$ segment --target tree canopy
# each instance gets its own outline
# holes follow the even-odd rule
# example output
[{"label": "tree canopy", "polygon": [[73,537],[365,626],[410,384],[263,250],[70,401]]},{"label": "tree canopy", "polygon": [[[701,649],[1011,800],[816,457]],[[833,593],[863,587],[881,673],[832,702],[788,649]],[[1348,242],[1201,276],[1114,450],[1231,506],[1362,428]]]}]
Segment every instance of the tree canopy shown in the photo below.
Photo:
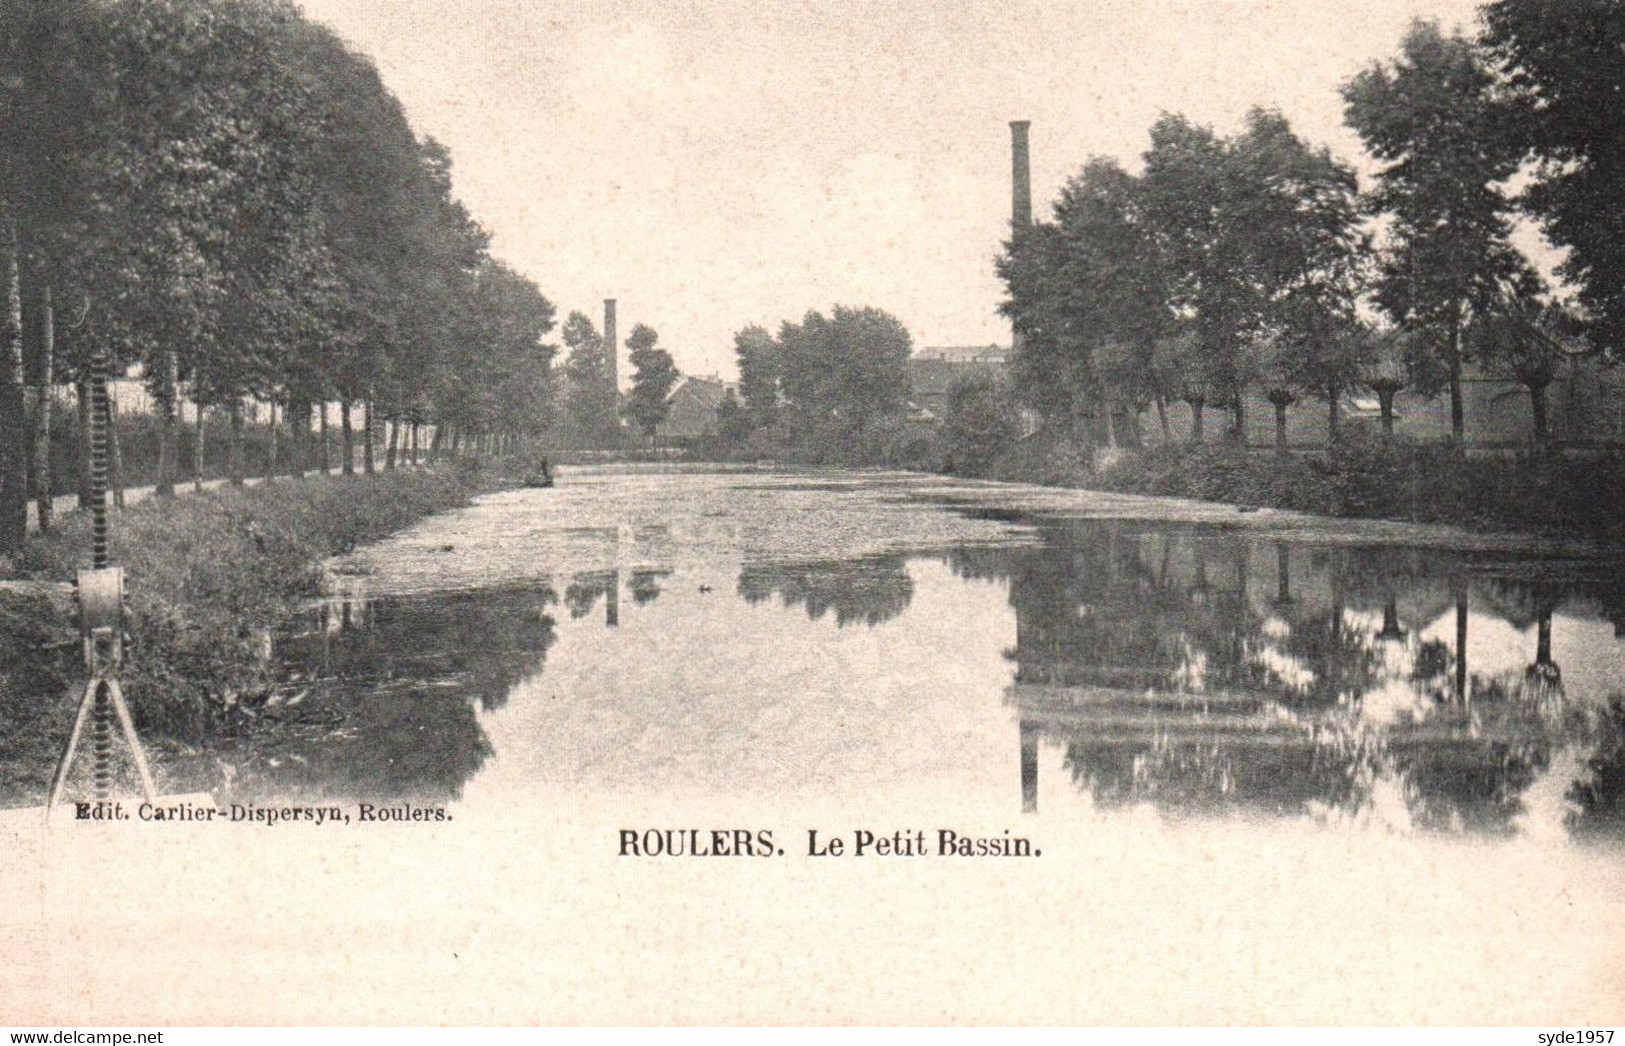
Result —
[{"label": "tree canopy", "polygon": [[[450,158],[436,142],[418,137],[372,63],[283,0],[3,0],[0,4],[0,215],[20,303],[50,298],[80,316],[53,373],[58,380],[83,374],[85,346],[106,346],[117,368],[139,367],[171,419],[182,383],[197,402],[232,408],[249,396],[287,405],[362,400],[384,416],[482,432],[532,430],[551,409],[550,353],[540,340],[552,326],[552,307],[528,280],[490,258],[487,236],[452,195]],[[21,446],[23,420],[10,370],[0,368],[0,443]],[[0,517],[17,518],[16,460],[0,461]],[[14,338],[5,358],[39,351]],[[0,548],[21,539],[12,528]],[[497,391],[505,379],[522,392]]]}]

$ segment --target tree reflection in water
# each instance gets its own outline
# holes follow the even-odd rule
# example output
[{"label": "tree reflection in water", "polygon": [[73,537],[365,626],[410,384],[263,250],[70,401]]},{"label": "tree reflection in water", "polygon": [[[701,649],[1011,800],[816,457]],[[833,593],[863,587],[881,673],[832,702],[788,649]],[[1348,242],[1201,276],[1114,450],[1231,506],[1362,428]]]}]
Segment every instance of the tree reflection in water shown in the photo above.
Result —
[{"label": "tree reflection in water", "polygon": [[635,603],[639,606],[644,606],[656,601],[663,590],[660,581],[673,573],[670,569],[645,568],[631,570],[628,589]]},{"label": "tree reflection in water", "polygon": [[405,800],[446,801],[455,798],[492,753],[476,713],[500,708],[518,684],[541,670],[555,637],[555,621],[548,609],[559,601],[552,587],[540,586],[368,600],[358,593],[342,594],[321,607],[307,628],[286,636],[279,647],[288,684],[261,709],[259,720],[210,754],[223,782],[218,801],[260,802],[275,799],[384,802]]},{"label": "tree reflection in water", "polygon": [[[1562,571],[1542,568],[1540,581],[1519,580],[1461,554],[1418,549],[1315,547],[1218,531],[1109,521],[1046,523],[1042,546],[955,551],[949,562],[961,578],[1006,578],[1016,619],[1015,674],[1008,695],[1019,720],[1023,806],[1036,806],[1038,738],[1061,745],[1064,765],[1076,784],[1103,806],[1148,803],[1172,816],[1244,813],[1359,819],[1430,830],[1510,832],[1526,810],[1527,790],[1566,754],[1590,753],[1586,779],[1569,787],[1569,823],[1590,834],[1621,833],[1621,710],[1605,713],[1600,694],[1573,701],[1552,652],[1552,615],[1562,605],[1601,606],[1618,622],[1610,581],[1553,582]],[[1536,635],[1532,663],[1475,672],[1469,662],[1474,624],[1493,620]]]},{"label": "tree reflection in water", "polygon": [[914,586],[903,555],[884,555],[847,560],[813,561],[794,563],[748,564],[741,569],[737,584],[737,593],[751,605],[758,605],[777,595],[785,608],[803,607],[809,619],[817,622],[832,610],[838,628],[861,622],[872,628],[895,618],[910,606]]},{"label": "tree reflection in water", "polygon": [[1625,839],[1625,697],[1615,697],[1610,703],[1601,723],[1599,745],[1585,766],[1589,776],[1575,782],[1566,795],[1578,808],[1572,824],[1576,835],[1583,839]]},{"label": "tree reflection in water", "polygon": [[605,603],[605,626],[617,627],[619,623],[620,569],[582,572],[573,575],[564,595],[564,603],[569,611],[572,620],[579,620],[590,614],[601,597]]}]

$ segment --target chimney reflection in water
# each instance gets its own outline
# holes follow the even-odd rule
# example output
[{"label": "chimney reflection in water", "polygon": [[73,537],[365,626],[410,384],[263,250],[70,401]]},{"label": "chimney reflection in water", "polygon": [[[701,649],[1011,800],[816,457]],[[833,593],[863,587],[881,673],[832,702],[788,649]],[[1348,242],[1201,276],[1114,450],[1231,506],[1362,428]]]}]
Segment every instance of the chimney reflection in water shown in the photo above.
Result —
[{"label": "chimney reflection in water", "polygon": [[1037,760],[1039,729],[1037,723],[1024,720],[1020,722],[1020,769],[1022,796],[1022,809],[1024,813],[1036,813],[1037,807],[1038,765]]}]

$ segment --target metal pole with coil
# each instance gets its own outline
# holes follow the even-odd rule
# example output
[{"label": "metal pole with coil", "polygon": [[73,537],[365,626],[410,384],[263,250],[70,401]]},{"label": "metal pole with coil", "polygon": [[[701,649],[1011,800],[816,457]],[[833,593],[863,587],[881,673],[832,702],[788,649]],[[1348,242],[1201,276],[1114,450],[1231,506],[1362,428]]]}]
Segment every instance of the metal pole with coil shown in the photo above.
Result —
[{"label": "metal pole with coil", "polygon": [[108,391],[108,360],[104,350],[96,350],[90,361],[90,505],[92,521],[92,568],[78,572],[77,587],[84,657],[89,676],[64,753],[57,769],[46,806],[47,818],[61,798],[88,720],[92,727],[93,785],[97,801],[109,799],[112,785],[113,717],[117,719],[130,750],[147,801],[156,802],[156,788],[117,677],[123,650],[124,616],[124,577],[122,569],[110,565],[107,495],[109,402]]}]

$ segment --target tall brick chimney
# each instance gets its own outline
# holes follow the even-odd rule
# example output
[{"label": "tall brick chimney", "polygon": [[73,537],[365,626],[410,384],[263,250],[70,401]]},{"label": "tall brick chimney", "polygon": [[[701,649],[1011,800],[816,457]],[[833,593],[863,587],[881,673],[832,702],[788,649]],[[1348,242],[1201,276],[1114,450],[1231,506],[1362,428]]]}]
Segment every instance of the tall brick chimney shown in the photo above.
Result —
[{"label": "tall brick chimney", "polygon": [[[1018,120],[1010,122],[1012,154],[1012,238],[1017,238],[1032,225],[1032,198],[1028,134],[1031,121]],[[1022,334],[1012,325],[1012,351],[1020,351],[1023,342]]]},{"label": "tall brick chimney", "polygon": [[607,364],[607,378],[610,389],[618,395],[618,354],[619,350],[616,323],[616,299],[604,299],[604,325],[603,334],[604,348]]},{"label": "tall brick chimney", "polygon": [[1028,133],[1031,121],[1019,120],[1010,122],[1012,141],[1012,231],[1017,231],[1030,227],[1032,220],[1031,186]]}]

